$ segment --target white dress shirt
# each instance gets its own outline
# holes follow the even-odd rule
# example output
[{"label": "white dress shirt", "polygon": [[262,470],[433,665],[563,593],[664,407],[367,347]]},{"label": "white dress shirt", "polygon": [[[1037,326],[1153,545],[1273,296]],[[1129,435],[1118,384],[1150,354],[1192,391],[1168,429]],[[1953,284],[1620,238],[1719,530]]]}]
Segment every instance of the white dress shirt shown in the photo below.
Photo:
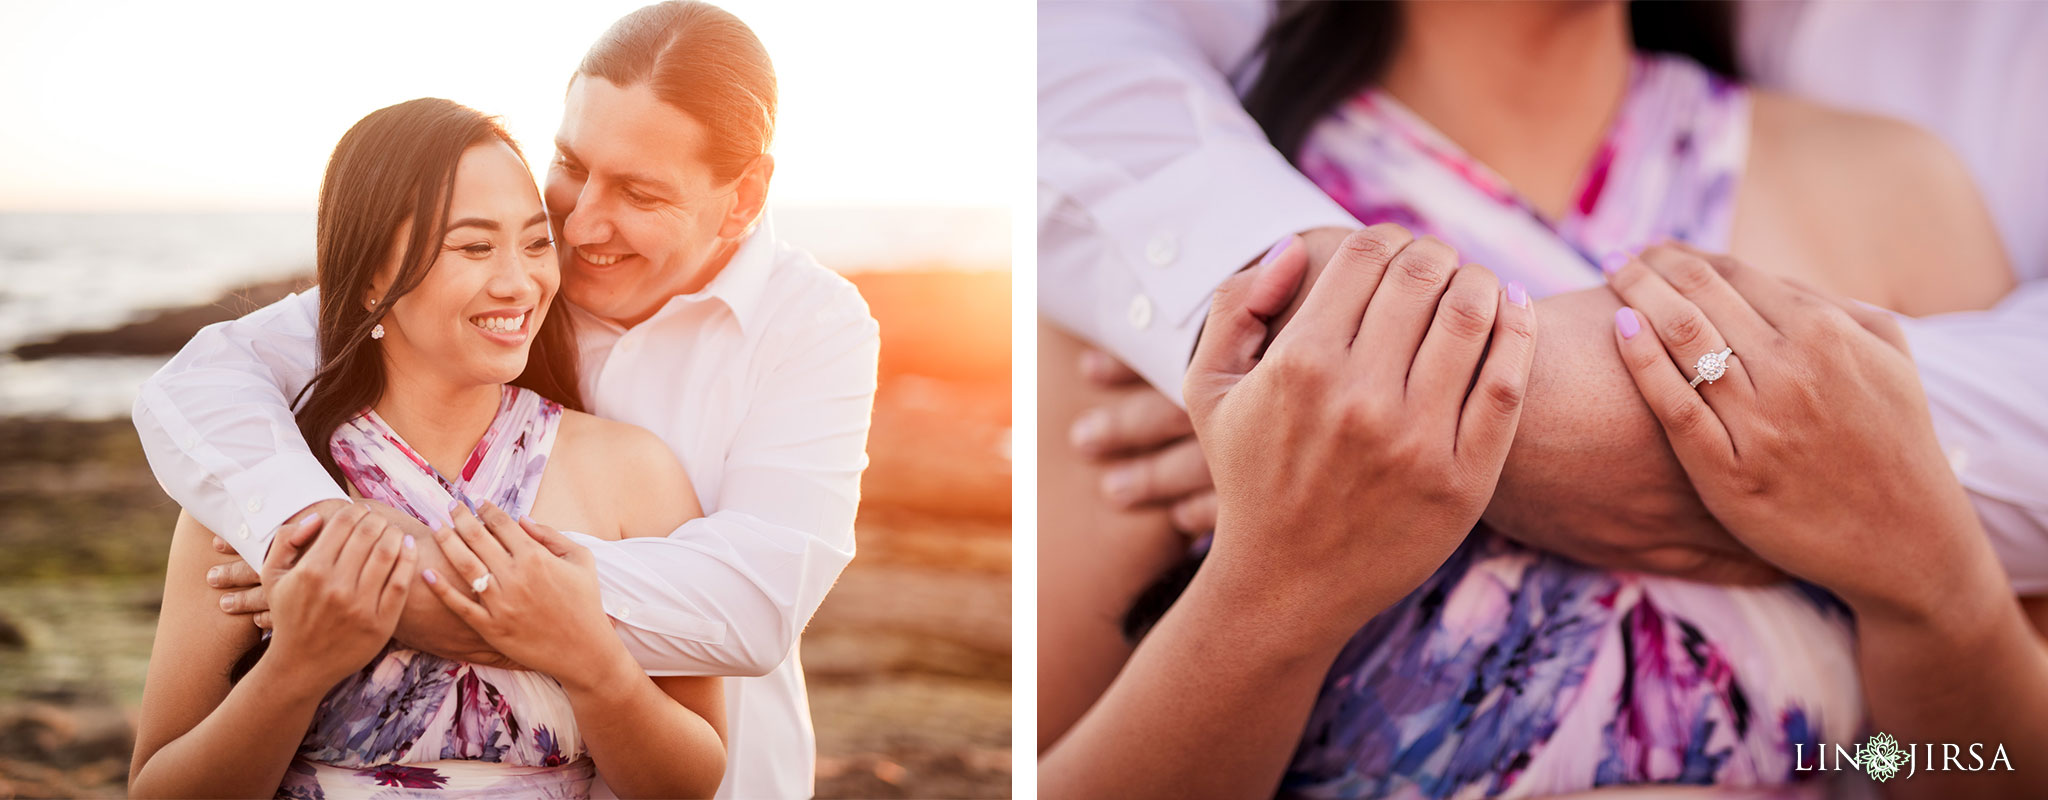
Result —
[{"label": "white dress shirt", "polygon": [[1038,187],[1039,307],[1053,322],[1111,351],[1177,402],[1187,361],[1214,288],[1287,234],[1318,226],[1358,227],[1355,219],[1300,174],[1274,149],[1240,105],[1227,76],[1249,55],[1272,10],[1267,4],[1198,2],[1073,2],[1039,5]]},{"label": "white dress shirt", "polygon": [[[1272,148],[1237,98],[1251,76],[1246,64],[1274,9],[1263,2],[1052,2],[1039,5],[1039,303],[1044,316],[1114,354],[1177,402],[1189,355],[1213,289],[1285,234],[1325,225],[1358,225]],[[1745,25],[1799,24],[1799,29],[1745,35],[1751,58],[1778,58],[1786,74],[1765,77],[1794,89],[1826,83],[1823,100],[1878,109],[1922,123],[1956,146],[1981,183],[2024,285],[1995,310],[1904,320],[1939,435],[2020,593],[2048,593],[2048,371],[2035,368],[2048,344],[2048,169],[2038,133],[2048,124],[2048,75],[2040,42],[2048,40],[2048,4],[1946,3],[1895,15],[1901,4],[1840,2],[1783,20],[1745,14]],[[1772,56],[1783,47],[1820,50]]]},{"label": "white dress shirt", "polygon": [[[728,675],[727,694],[728,766],[719,798],[807,797],[812,793],[816,750],[796,641],[854,551],[853,526],[877,375],[878,329],[856,288],[797,249],[776,241],[766,217],[721,273],[701,291],[672,298],[648,320],[627,330],[578,313],[583,390],[593,413],[645,427],[665,440],[688,471],[706,515],[667,535],[611,542],[573,533],[595,556],[603,604],[633,656],[653,675]],[[315,369],[317,293],[311,291],[204,330],[144,386],[133,415],[152,468],[168,494],[202,523],[224,535],[250,563],[259,563],[281,521],[313,502],[346,496],[309,452],[286,405]]]}]

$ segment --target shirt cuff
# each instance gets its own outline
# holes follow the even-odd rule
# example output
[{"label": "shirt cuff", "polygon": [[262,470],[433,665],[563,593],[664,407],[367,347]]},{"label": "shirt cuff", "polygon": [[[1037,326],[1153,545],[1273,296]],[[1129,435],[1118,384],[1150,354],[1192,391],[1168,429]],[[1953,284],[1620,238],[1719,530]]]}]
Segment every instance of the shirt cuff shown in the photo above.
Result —
[{"label": "shirt cuff", "polygon": [[566,538],[591,550],[599,572],[601,603],[606,613],[618,623],[659,635],[716,646],[725,644],[727,630],[726,624],[683,608],[687,601],[678,597],[675,589],[656,570],[611,546],[617,543],[572,531],[560,531]]},{"label": "shirt cuff", "polygon": [[293,451],[277,454],[248,469],[240,471],[224,480],[225,494],[232,499],[240,519],[233,531],[217,531],[248,562],[260,570],[278,528],[288,519],[313,504],[332,499],[350,500],[311,452]]},{"label": "shirt cuff", "polygon": [[1134,340],[1128,346],[1112,348],[1135,370],[1174,401],[1183,404],[1180,385],[1214,289],[1285,236],[1318,227],[1360,228],[1359,223],[1269,146],[1216,141],[1146,178],[1140,187],[1121,191],[1088,209],[1098,229],[1108,234],[1112,249],[1133,272],[1139,289],[1133,297],[1118,299],[1127,310],[1120,333]]}]

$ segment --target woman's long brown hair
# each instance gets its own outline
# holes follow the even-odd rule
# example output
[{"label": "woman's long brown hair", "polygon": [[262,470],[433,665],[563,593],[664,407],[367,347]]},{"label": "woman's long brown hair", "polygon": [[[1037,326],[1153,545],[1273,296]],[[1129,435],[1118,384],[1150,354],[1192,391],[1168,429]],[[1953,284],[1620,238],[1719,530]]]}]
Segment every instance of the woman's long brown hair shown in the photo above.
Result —
[{"label": "woman's long brown hair", "polygon": [[[318,370],[294,402],[298,426],[310,448],[338,483],[344,481],[327,444],[335,430],[379,401],[387,383],[383,363],[371,332],[391,306],[422,281],[438,256],[460,157],[473,146],[503,141],[525,163],[518,147],[497,119],[446,99],[422,98],[379,109],[352,126],[333,151],[324,177],[318,206],[316,264],[319,289]],[[557,298],[553,315],[535,321],[538,330],[525,371],[512,383],[532,390],[570,409],[582,410],[571,321]],[[395,278],[373,306],[367,306],[373,279],[393,251],[400,229],[411,222]]]},{"label": "woman's long brown hair", "polygon": [[[1241,102],[1279,152],[1292,162],[1312,128],[1343,101],[1381,80],[1401,42],[1402,4],[1394,2],[1331,2],[1327,0],[1282,0],[1251,58],[1238,71],[1259,70]],[[1707,69],[1730,79],[1742,80],[1736,49],[1736,8],[1726,0],[1631,0],[1627,7],[1633,48],[1643,52],[1672,53],[1689,57]]]}]

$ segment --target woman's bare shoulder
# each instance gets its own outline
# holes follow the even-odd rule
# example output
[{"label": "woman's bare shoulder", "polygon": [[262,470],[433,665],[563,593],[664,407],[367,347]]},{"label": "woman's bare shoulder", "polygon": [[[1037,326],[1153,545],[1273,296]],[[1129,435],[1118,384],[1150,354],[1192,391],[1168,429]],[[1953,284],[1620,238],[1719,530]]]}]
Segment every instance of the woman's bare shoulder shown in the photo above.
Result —
[{"label": "woman's bare shoulder", "polygon": [[676,461],[674,455],[660,438],[646,429],[636,425],[600,417],[580,411],[564,410],[555,445],[555,452],[576,459],[602,458],[622,466],[659,466],[640,462]]},{"label": "woman's bare shoulder", "polygon": [[1799,232],[1817,242],[1814,252],[1830,254],[1879,269],[1899,309],[1915,315],[1988,306],[2012,287],[2012,277],[1992,219],[1965,164],[1939,136],[1913,123],[1888,117],[1845,110],[1775,92],[1755,91],[1750,176],[1781,196],[1786,208],[1797,209],[1801,222],[1818,229]]},{"label": "woman's bare shoulder", "polygon": [[683,466],[664,440],[643,427],[566,409],[557,434],[554,459],[565,467],[582,494],[606,499],[606,506],[621,509],[617,519],[623,536],[663,535],[686,519],[702,515],[692,484]]}]

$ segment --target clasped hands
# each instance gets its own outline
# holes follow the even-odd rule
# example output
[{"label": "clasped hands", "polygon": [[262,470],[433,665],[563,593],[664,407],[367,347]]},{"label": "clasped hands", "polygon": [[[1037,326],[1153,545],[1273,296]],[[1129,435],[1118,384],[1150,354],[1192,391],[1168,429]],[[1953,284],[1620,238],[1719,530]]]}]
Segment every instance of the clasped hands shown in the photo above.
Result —
[{"label": "clasped hands", "polygon": [[[475,515],[459,505],[450,512],[455,524],[437,531],[381,502],[328,500],[307,509],[311,524],[286,523],[273,541],[267,561],[281,576],[323,537],[346,538],[361,527],[387,528],[418,543],[418,568],[411,571],[425,587],[403,595],[404,609],[391,636],[407,647],[466,662],[517,669],[537,669],[554,660],[552,653],[574,651],[559,647],[561,632],[573,628],[614,640],[597,597],[594,568],[587,549],[572,543],[552,528],[529,520],[516,520],[487,503]],[[209,586],[221,591],[220,604],[224,613],[249,617],[255,625],[269,631],[274,625],[270,583],[245,561],[237,560],[212,567],[206,577]],[[530,604],[566,618],[545,647],[528,648],[521,630],[549,630],[548,625],[535,625]],[[494,576],[488,599],[468,589],[472,579],[488,568]],[[212,547],[222,554],[236,553],[230,544],[216,535]],[[493,619],[516,617],[528,621],[522,626],[496,625]],[[534,591],[559,599],[545,605],[529,602]],[[522,608],[499,608],[509,603]]]},{"label": "clasped hands", "polygon": [[[1911,490],[1935,498],[1931,509],[1898,509],[1906,518],[1955,532],[1973,528],[1966,498],[1936,450],[1917,376],[1889,316],[1683,245],[1659,245],[1612,271],[1613,286],[1552,297],[1535,305],[1542,324],[1521,422],[1483,516],[1489,526],[1526,543],[1605,568],[1661,573],[1727,584],[1782,580],[1787,572],[1854,595],[1862,586],[1803,556],[1814,551],[1854,557],[1833,548],[1788,550],[1781,537],[1757,547],[1734,526],[1751,531],[1783,530],[1798,519],[1801,531],[1833,531],[1875,553],[1869,536],[1846,531],[1890,504],[1872,499],[1873,492]],[[1166,506],[1183,532],[1205,532],[1217,526],[1211,468],[1184,414],[1104,355],[1086,356],[1083,373],[1119,394],[1110,404],[1083,415],[1073,431],[1074,444],[1106,463],[1105,494],[1116,504]],[[1734,429],[1767,432],[1780,458],[1705,462],[1692,436],[1704,428],[1674,401],[1690,397],[1711,408],[1714,396],[1758,391],[1743,370],[1745,347],[1735,345],[1728,377],[1702,386],[1642,384],[1651,361],[1619,359],[1676,326],[1663,363],[1669,377],[1691,379],[1694,358],[1721,349],[1696,340],[1707,319],[1726,317],[1759,346],[1749,359],[1774,358],[1766,378],[1770,395],[1784,401],[1731,408]],[[1299,237],[1312,287],[1348,232],[1328,228]],[[1983,554],[1966,531],[1914,549],[1948,564],[1982,566]],[[1618,314],[1623,298],[1636,305],[1628,312],[1653,338],[1622,337]],[[1269,320],[1268,342],[1309,295],[1305,291]],[[1761,337],[1752,322],[1768,308],[1787,325]],[[1675,434],[1668,417],[1652,411],[1659,402],[1680,410]],[[1871,421],[1859,430],[1841,430],[1843,413]],[[1371,514],[1374,508],[1332,505],[1330,514]],[[1839,519],[1830,523],[1812,519],[1816,506]],[[1862,479],[1873,466],[1888,470],[1886,479]]]}]

